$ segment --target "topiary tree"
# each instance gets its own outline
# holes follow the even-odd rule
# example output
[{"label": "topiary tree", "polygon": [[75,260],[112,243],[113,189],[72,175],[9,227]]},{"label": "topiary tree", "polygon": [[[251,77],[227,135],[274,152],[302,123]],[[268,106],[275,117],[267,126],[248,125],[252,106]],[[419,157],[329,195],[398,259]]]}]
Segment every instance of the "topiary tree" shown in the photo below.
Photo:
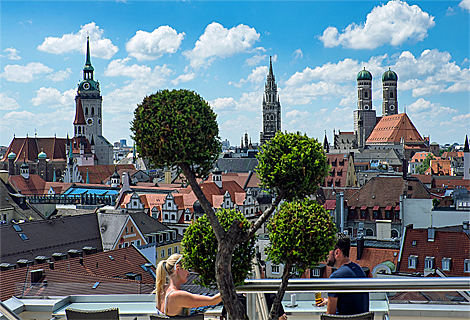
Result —
[{"label": "topiary tree", "polygon": [[[184,263],[185,267],[194,269],[199,275],[198,284],[208,287],[216,285],[216,276],[215,271],[218,243],[209,220],[205,214],[191,224],[185,231],[182,243],[184,254]],[[251,268],[254,252],[255,238],[250,238],[247,241],[237,244],[234,250],[232,260],[231,271],[235,285],[238,286],[243,285]],[[241,212],[234,209],[224,209],[216,210],[215,213],[223,229],[227,231],[234,221],[238,221],[242,226],[242,231],[248,231],[251,225]]]},{"label": "topiary tree", "polygon": [[284,269],[281,284],[270,312],[270,319],[276,319],[279,307],[287,286],[291,269],[295,265],[298,271],[302,273],[308,268],[314,267],[321,261],[326,259],[329,251],[333,249],[336,239],[336,228],[330,216],[323,207],[314,201],[305,198],[301,200],[296,200],[292,202],[284,202],[278,211],[271,219],[268,225],[270,243],[267,247],[266,251],[271,261],[275,264],[284,264]]},{"label": "topiary tree", "polygon": [[175,166],[180,167],[206,214],[218,243],[215,264],[215,276],[222,299],[230,317],[236,319],[246,319],[245,309],[238,300],[232,275],[232,257],[236,246],[255,237],[255,233],[269,217],[283,198],[290,199],[303,198],[314,193],[328,170],[326,158],[318,141],[301,134],[279,133],[264,146],[258,156],[259,163],[258,172],[263,186],[277,193],[272,206],[268,208],[248,230],[243,230],[243,223],[235,219],[227,230],[223,228],[210,203],[204,195],[196,179],[206,177],[216,160],[220,151],[220,142],[215,114],[207,103],[196,93],[186,90],[162,90],[145,98],[136,108],[131,128],[138,152],[156,165]]}]

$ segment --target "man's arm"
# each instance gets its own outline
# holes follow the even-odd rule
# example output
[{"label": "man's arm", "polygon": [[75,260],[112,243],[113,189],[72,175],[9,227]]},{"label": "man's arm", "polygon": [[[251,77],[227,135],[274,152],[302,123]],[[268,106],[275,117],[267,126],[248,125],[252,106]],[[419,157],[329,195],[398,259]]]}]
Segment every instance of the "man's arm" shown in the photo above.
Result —
[{"label": "man's arm", "polygon": [[339,298],[330,296],[328,297],[327,310],[326,314],[336,314],[337,304],[338,299]]}]

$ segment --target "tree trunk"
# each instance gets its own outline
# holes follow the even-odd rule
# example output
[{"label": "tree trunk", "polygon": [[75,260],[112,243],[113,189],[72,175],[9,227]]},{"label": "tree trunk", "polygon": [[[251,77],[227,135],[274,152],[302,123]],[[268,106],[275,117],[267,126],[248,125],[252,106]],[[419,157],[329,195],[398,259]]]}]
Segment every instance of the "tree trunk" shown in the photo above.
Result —
[{"label": "tree trunk", "polygon": [[245,310],[238,298],[236,292],[231,271],[232,254],[239,239],[243,237],[243,232],[239,226],[239,221],[234,221],[228,232],[224,231],[210,203],[205,196],[196,180],[194,175],[189,166],[185,164],[180,164],[181,168],[206,214],[211,224],[218,242],[218,250],[216,258],[216,279],[223,303],[231,319],[247,319]]},{"label": "tree trunk", "polygon": [[284,295],[288,284],[289,276],[292,264],[289,263],[285,265],[283,273],[282,278],[281,284],[279,288],[272,306],[270,311],[269,320],[274,320],[278,319],[278,311],[281,304],[282,299]]}]

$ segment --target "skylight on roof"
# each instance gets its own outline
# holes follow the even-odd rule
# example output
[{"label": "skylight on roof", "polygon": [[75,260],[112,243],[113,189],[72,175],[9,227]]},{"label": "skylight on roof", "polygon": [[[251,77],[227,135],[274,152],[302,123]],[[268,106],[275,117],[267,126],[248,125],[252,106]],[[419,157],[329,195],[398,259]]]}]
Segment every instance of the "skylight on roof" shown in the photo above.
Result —
[{"label": "skylight on roof", "polygon": [[20,238],[23,240],[29,240],[29,238],[23,233],[19,233]]},{"label": "skylight on roof", "polygon": [[92,289],[96,289],[100,283],[101,282],[97,282],[93,285]]},{"label": "skylight on roof", "polygon": [[22,229],[19,225],[15,224],[13,224],[13,229],[14,227],[15,231],[20,232],[22,231]]}]

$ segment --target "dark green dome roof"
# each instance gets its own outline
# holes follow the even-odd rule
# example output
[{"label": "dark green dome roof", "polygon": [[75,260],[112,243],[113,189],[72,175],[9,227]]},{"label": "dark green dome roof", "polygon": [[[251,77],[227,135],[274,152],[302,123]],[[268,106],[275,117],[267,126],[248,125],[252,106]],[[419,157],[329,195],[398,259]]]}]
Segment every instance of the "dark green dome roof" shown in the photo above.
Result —
[{"label": "dark green dome roof", "polygon": [[15,159],[16,158],[16,154],[14,152],[10,152],[8,155],[8,159]]},{"label": "dark green dome roof", "polygon": [[398,81],[398,77],[397,74],[389,69],[389,70],[385,72],[382,76],[382,81]]},{"label": "dark green dome roof", "polygon": [[38,155],[38,159],[47,159],[47,157],[46,152],[45,154],[42,150]]},{"label": "dark green dome roof", "polygon": [[372,80],[372,74],[364,68],[364,69],[359,72],[357,76],[357,81],[364,80]]}]

